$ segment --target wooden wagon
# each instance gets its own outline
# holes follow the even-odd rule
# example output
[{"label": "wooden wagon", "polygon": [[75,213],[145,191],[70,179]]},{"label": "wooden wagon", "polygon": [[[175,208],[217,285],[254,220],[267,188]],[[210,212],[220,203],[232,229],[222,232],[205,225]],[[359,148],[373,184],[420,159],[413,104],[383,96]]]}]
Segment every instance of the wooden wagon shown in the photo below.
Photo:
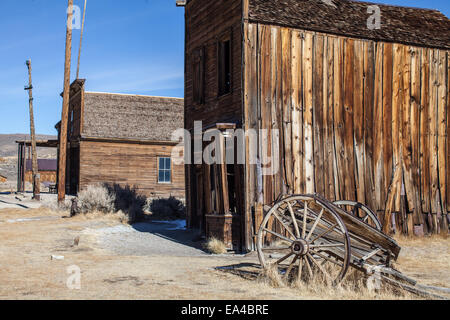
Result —
[{"label": "wooden wagon", "polygon": [[380,284],[384,282],[422,296],[443,298],[426,291],[430,289],[448,292],[448,289],[424,286],[420,285],[414,280],[394,269],[393,262],[397,260],[401,249],[395,240],[385,234],[381,230],[381,225],[376,216],[367,206],[356,202],[348,201],[338,201],[333,203],[319,196],[320,195],[295,195],[283,197],[272,206],[265,208],[266,214],[257,234],[257,249],[260,262],[265,269],[274,268],[288,281],[294,281],[298,279],[306,280],[318,277],[327,282],[337,284],[343,280],[350,266],[362,272],[375,283]]}]

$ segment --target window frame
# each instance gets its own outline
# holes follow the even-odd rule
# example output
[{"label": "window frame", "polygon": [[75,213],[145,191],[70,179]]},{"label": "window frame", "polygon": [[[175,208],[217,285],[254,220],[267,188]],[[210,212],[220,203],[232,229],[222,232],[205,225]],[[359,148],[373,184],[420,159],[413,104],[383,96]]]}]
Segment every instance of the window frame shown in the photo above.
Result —
[{"label": "window frame", "polygon": [[[201,46],[203,47],[198,48],[193,51],[191,63],[192,71],[192,93],[193,103],[196,105],[204,105],[206,101],[205,97],[206,93],[205,89],[206,87],[206,50],[205,46]],[[199,79],[196,79],[198,75]]]},{"label": "window frame", "polygon": [[[157,159],[157,180],[158,184],[172,184],[173,182],[173,167],[172,160],[170,156],[158,156]],[[169,181],[160,181],[160,173],[161,171],[170,173],[170,177]],[[163,170],[160,165],[161,163],[161,159],[169,159],[170,169],[163,168]]]},{"label": "window frame", "polygon": [[[217,58],[216,62],[217,76],[217,94],[218,98],[231,94],[233,91],[233,43],[232,30],[229,30],[217,38],[216,48],[217,46]],[[221,45],[226,42],[229,42],[229,47],[228,51],[229,55],[228,59],[229,67],[229,86],[228,90],[223,90],[222,85],[223,87],[227,81],[222,82],[223,78],[227,78],[221,74],[221,65],[222,57],[221,52],[222,54]]]}]

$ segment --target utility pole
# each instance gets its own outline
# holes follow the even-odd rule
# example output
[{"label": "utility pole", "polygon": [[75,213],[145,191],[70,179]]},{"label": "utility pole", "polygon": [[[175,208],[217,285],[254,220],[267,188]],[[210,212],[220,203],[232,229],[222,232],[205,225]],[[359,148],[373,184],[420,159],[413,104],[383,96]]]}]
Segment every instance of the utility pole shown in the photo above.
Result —
[{"label": "utility pole", "polygon": [[68,0],[68,5],[66,29],[65,63],[64,78],[64,83],[63,102],[60,132],[59,151],[59,161],[58,184],[58,202],[61,203],[65,201],[66,169],[67,136],[68,116],[69,110],[70,88],[70,74],[71,60],[72,38],[72,30],[73,8],[73,0]]},{"label": "utility pole", "polygon": [[79,78],[80,62],[82,45],[83,36],[85,20],[87,3],[87,0],[85,0],[84,5],[83,16],[81,28],[80,39],[78,57],[77,68],[76,79],[80,79]]},{"label": "utility pole", "polygon": [[40,178],[38,170],[38,164],[36,146],[35,128],[34,121],[33,103],[32,88],[33,90],[32,81],[32,73],[31,60],[27,60],[26,64],[28,68],[29,83],[28,87],[24,87],[27,92],[28,90],[29,98],[30,127],[31,142],[32,152],[32,165],[33,187],[33,199],[39,201],[40,201]]}]

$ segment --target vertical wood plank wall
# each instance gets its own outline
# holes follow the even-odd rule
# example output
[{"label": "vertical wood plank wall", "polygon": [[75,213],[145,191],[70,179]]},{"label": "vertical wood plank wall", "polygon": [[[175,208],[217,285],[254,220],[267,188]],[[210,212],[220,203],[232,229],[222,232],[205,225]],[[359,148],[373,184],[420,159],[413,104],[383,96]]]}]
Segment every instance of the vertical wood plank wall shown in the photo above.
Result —
[{"label": "vertical wood plank wall", "polygon": [[[264,204],[271,204],[281,193],[319,193],[331,200],[340,199],[354,200],[367,204],[377,212],[381,220],[391,232],[390,213],[401,212],[401,195],[405,196],[408,215],[396,228],[412,233],[411,227],[429,221],[430,232],[438,232],[438,221],[445,222],[450,208],[449,139],[448,134],[450,122],[448,118],[449,96],[450,51],[340,37],[269,25],[246,23],[244,27],[244,120],[246,129],[280,129],[280,172],[272,176],[264,176],[262,189]],[[246,164],[247,211],[258,202],[257,165]],[[273,143],[262,141],[267,150],[258,156],[262,158],[272,155]]]},{"label": "vertical wood plank wall", "polygon": [[158,183],[158,157],[171,157],[174,145],[161,145],[105,142],[89,141],[80,141],[80,190],[92,184],[101,183],[118,184],[124,187],[128,186],[135,187],[138,192],[151,198],[166,198],[173,196],[181,199],[185,198],[184,166],[172,163],[172,182],[165,184]]}]

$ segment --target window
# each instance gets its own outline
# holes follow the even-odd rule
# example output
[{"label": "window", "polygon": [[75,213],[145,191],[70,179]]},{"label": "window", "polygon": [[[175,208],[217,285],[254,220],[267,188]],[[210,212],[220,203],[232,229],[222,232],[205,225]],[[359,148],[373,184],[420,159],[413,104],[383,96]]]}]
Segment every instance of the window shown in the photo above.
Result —
[{"label": "window", "polygon": [[158,158],[159,163],[158,164],[158,183],[171,183],[171,158],[161,157],[162,158]]},{"label": "window", "polygon": [[204,93],[205,83],[205,49],[201,48],[194,52],[193,61],[193,97],[194,103],[199,104],[203,104],[205,101],[204,97],[205,91]]},{"label": "window", "polygon": [[219,96],[227,94],[231,92],[231,39],[227,38],[226,40],[219,41],[218,46],[218,90]]},{"label": "window", "polygon": [[70,134],[71,136],[74,132],[74,111],[72,108],[70,115]]}]

